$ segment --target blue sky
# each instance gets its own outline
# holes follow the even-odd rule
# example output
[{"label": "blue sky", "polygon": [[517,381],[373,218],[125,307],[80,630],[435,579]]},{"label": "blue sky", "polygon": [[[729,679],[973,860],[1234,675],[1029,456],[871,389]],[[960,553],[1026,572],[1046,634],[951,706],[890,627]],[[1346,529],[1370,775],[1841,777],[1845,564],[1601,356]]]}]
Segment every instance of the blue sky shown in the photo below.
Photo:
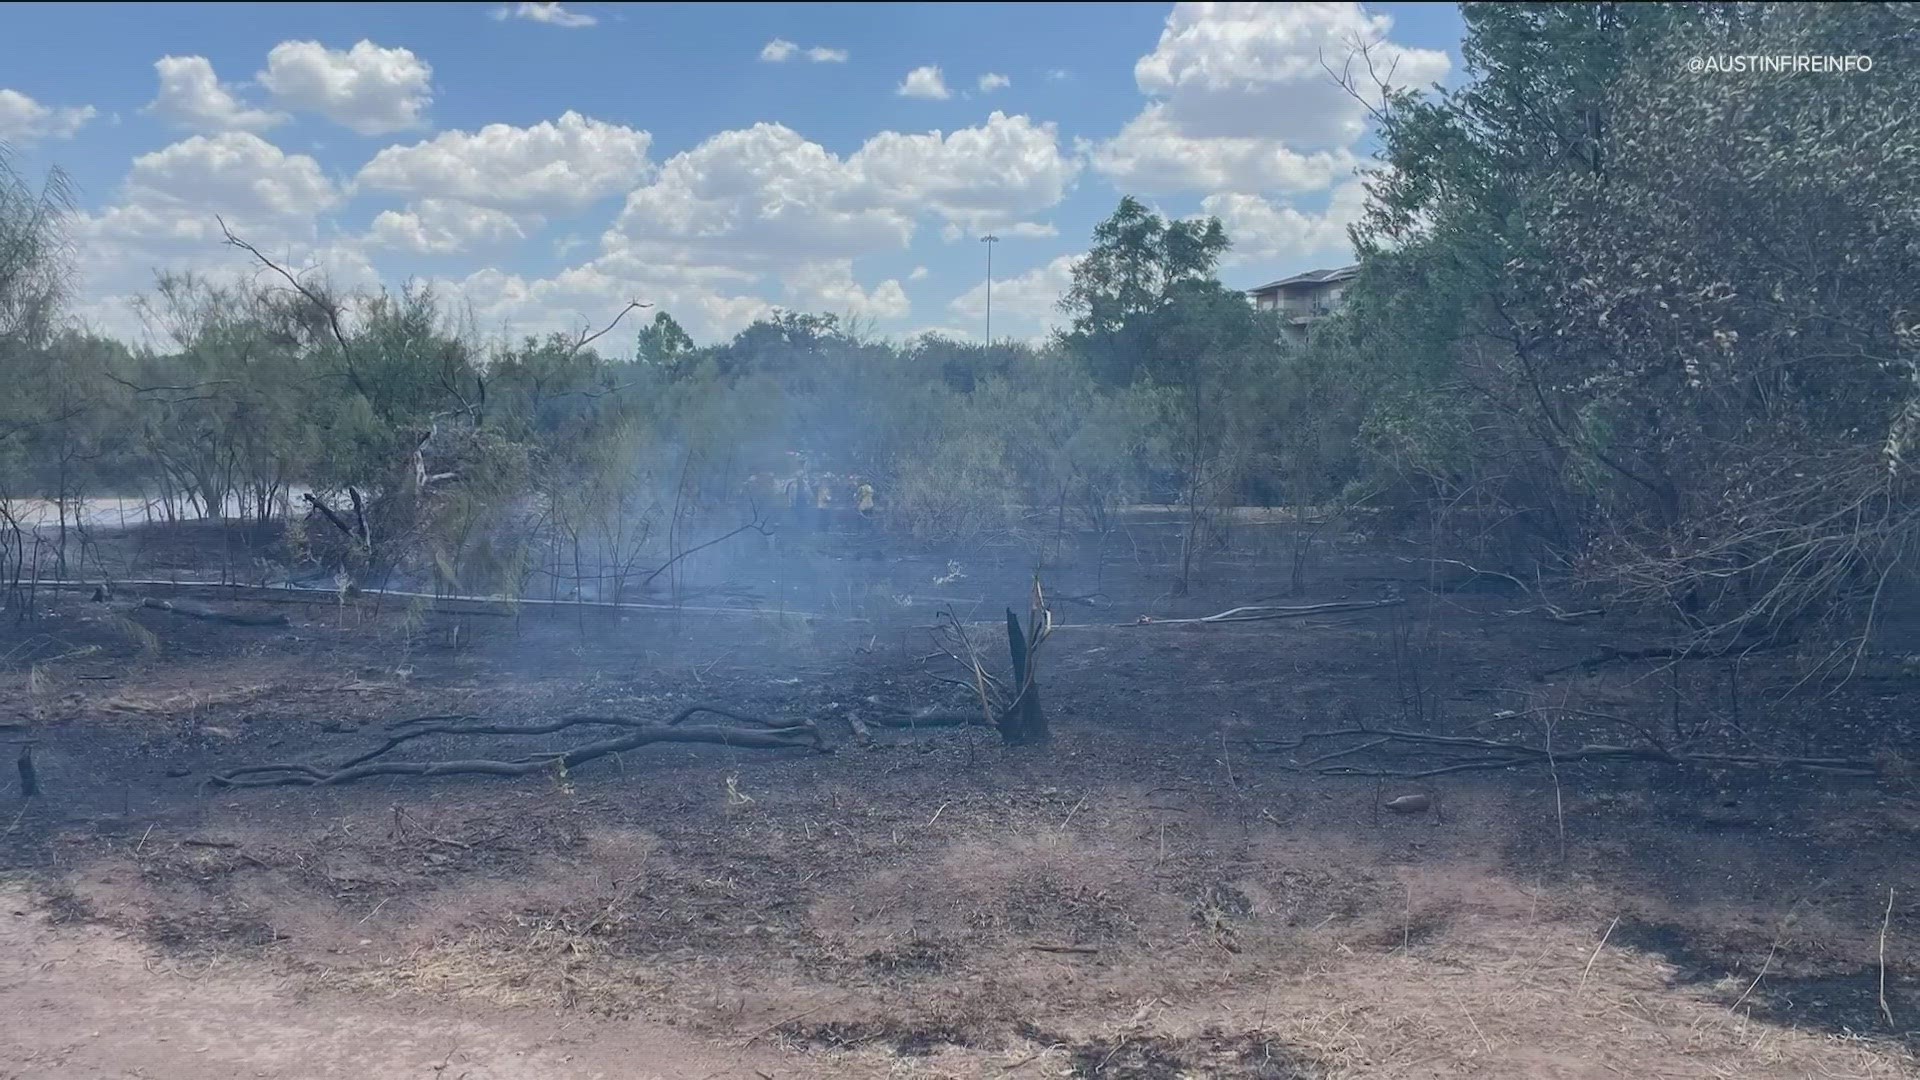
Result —
[{"label": "blue sky", "polygon": [[981,333],[984,232],[1002,236],[994,254],[995,336],[1043,334],[1074,257],[1124,192],[1171,214],[1217,213],[1237,244],[1223,277],[1241,285],[1348,258],[1343,229],[1360,205],[1352,170],[1370,150],[1363,112],[1319,68],[1361,39],[1397,63],[1397,80],[1419,85],[1458,78],[1460,19],[1453,5],[623,5],[16,5],[0,38],[0,133],[25,173],[61,167],[79,185],[77,313],[101,330],[136,337],[143,329],[129,302],[162,267],[233,276],[247,267],[219,245],[215,214],[262,248],[356,288],[426,280],[469,310],[484,331],[529,332],[571,327],[640,298],[673,313],[702,341],[728,334],[774,306],[860,314],[888,333]]}]

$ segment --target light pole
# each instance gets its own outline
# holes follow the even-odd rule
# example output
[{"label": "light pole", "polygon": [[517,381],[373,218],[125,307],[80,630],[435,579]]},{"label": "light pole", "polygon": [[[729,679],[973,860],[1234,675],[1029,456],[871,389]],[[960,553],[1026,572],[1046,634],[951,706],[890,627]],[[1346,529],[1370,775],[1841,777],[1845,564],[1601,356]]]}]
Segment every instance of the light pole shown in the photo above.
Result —
[{"label": "light pole", "polygon": [[992,256],[993,245],[999,241],[999,237],[992,234],[986,234],[979,239],[987,246],[986,310],[986,345],[991,346],[991,296],[993,283],[991,274]]}]

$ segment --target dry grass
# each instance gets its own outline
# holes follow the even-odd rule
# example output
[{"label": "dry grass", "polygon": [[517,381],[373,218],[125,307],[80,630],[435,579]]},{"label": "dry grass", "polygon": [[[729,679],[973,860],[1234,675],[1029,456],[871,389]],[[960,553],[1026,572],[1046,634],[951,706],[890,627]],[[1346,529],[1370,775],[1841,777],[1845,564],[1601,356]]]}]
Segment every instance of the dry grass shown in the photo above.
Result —
[{"label": "dry grass", "polygon": [[[489,921],[467,895],[458,933],[408,944],[366,928],[376,941],[318,969],[317,983],[353,991],[463,997],[502,1007],[561,1007],[689,1024],[728,1040],[761,1033],[830,1050],[849,1067],[885,1064],[898,1076],[1151,1076],[1180,1063],[1187,1076],[1472,1077],[1887,1078],[1911,1076],[1920,1062],[1891,1044],[1781,1028],[1730,1009],[1716,987],[1676,987],[1666,962],[1602,938],[1612,932],[1611,897],[1593,891],[1524,887],[1482,867],[1403,869],[1354,867],[1352,851],[1319,850],[1295,837],[1269,849],[1322,868],[1314,878],[1243,879],[1223,886],[1246,901],[1216,905],[1238,951],[1222,949],[1179,880],[1143,880],[1136,868],[1154,853],[1124,850],[1099,839],[1042,835],[1011,845],[959,838],[934,859],[872,873],[818,897],[808,918],[834,957],[901,958],[895,975],[860,979],[754,952],[752,935],[698,956],[636,954],[620,931],[631,908],[651,902],[631,889],[579,888],[561,905],[562,877],[522,886]],[[1028,940],[1077,935],[1100,949],[1090,957],[1025,953]],[[993,1002],[1010,993],[1034,1026],[1023,1033]],[[449,898],[431,920],[406,917],[414,925],[448,925]],[[1279,1055],[1262,1067],[1255,1052]]]},{"label": "dry grass", "polygon": [[272,693],[273,688],[265,684],[250,684],[147,693],[125,692],[113,695],[99,702],[97,707],[107,712],[141,716],[182,716],[189,717],[219,709],[251,704]]},{"label": "dry grass", "polygon": [[1535,1078],[1610,1075],[1688,1077],[1899,1077],[1911,1075],[1916,1061],[1891,1046],[1791,1030],[1751,1021],[1701,992],[1670,987],[1668,965],[1647,955],[1617,949],[1593,950],[1597,929],[1549,925],[1476,934],[1452,934],[1432,944],[1428,953],[1339,961],[1304,980],[1240,1007],[1261,1019],[1261,1029],[1304,1051],[1336,1075],[1391,1077],[1458,1075]]}]

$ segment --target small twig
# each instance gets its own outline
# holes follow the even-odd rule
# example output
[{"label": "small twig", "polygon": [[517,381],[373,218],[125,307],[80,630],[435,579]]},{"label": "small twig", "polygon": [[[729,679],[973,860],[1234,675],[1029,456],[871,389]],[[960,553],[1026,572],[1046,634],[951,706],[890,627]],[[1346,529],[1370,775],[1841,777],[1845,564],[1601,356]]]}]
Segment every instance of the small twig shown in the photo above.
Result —
[{"label": "small twig", "polygon": [[1058,1043],[1046,1045],[1040,1050],[1014,1062],[1002,1066],[1002,1072],[1010,1072],[1034,1061],[1062,1045]]},{"label": "small twig", "polygon": [[1878,945],[1879,974],[1878,995],[1879,1007],[1890,1028],[1895,1027],[1895,1021],[1891,1011],[1886,991],[1886,941],[1895,895],[1894,889],[1890,887],[1889,896],[1880,931]]},{"label": "small twig", "polygon": [[[1158,626],[1264,621],[1339,612],[1358,611],[1404,604],[1405,600],[1396,598],[1373,601],[1349,601],[1290,607],[1255,605],[1237,607],[1211,615],[1197,618],[1159,619],[1143,616],[1132,622],[1111,625],[1124,627],[1153,625]],[[1075,629],[1108,624],[1061,624],[1054,627]]]},{"label": "small twig", "polygon": [[1769,952],[1760,971],[1744,992],[1729,1009],[1730,1012],[1737,1012],[1739,1008],[1753,992],[1770,969],[1771,962],[1776,954],[1779,943],[1777,939],[1770,946]]},{"label": "small twig", "polygon": [[1615,916],[1600,941],[1596,946],[1585,967],[1576,992],[1576,997],[1583,991],[1598,956],[1620,920],[1620,916]]},{"label": "small twig", "polygon": [[928,821],[923,828],[931,828],[937,821],[940,816],[951,802],[950,800],[947,802],[943,802]]},{"label": "small twig", "polygon": [[1550,721],[1545,725],[1544,740],[1544,750],[1553,787],[1560,862],[1565,863],[1567,856],[1567,850],[1563,792],[1552,747],[1552,740],[1557,721]]},{"label": "small twig", "polygon": [[1059,827],[1060,831],[1064,833],[1072,818],[1087,800],[1087,795],[1083,794],[1079,800],[1064,819]]},{"label": "small twig", "polygon": [[832,1005],[834,1001],[821,1003],[811,1008],[790,1016],[751,1035],[746,1041],[741,1044],[742,1049],[752,1046],[760,1039],[787,1025],[814,1014]]},{"label": "small twig", "polygon": [[1026,947],[1032,951],[1061,954],[1084,955],[1097,955],[1100,951],[1097,947],[1066,946],[1035,944]]},{"label": "small twig", "polygon": [[[1419,779],[1462,772],[1496,770],[1549,765],[1548,753],[1540,747],[1519,742],[1461,736],[1438,735],[1406,730],[1351,727],[1307,732],[1294,739],[1251,739],[1243,741],[1264,751],[1298,750],[1310,741],[1363,736],[1370,740],[1366,746],[1350,747],[1304,763],[1279,765],[1289,771],[1328,775]],[[1779,757],[1752,755],[1677,752],[1651,741],[1644,745],[1585,744],[1566,751],[1555,750],[1552,755],[1553,766],[1564,763],[1639,762],[1669,766],[1714,769],[1797,769],[1825,775],[1863,777],[1880,776],[1883,767],[1870,758]],[[1482,755],[1425,768],[1405,770],[1367,766],[1321,766],[1318,762],[1385,745],[1432,747],[1454,753],[1478,752]]]},{"label": "small twig", "polygon": [[1456,993],[1452,995],[1475,1034],[1480,1040],[1489,1054],[1494,1053],[1494,1047],[1475,1020],[1464,999]]}]

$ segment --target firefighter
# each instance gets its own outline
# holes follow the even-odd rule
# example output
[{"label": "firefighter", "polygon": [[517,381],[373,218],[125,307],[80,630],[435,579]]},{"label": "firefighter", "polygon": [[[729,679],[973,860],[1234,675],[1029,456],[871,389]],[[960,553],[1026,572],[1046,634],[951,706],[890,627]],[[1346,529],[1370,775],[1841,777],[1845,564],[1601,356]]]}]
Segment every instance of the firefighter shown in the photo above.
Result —
[{"label": "firefighter", "polygon": [[816,482],[815,495],[816,525],[818,531],[823,532],[829,531],[829,518],[832,499],[832,491],[828,476],[823,476]]},{"label": "firefighter", "polygon": [[803,529],[806,523],[806,509],[811,488],[810,479],[803,470],[797,470],[783,483],[783,491],[786,496],[790,522],[796,530]]},{"label": "firefighter", "polygon": [[858,482],[855,492],[856,508],[863,522],[862,529],[866,532],[872,532],[875,522],[874,514],[876,505],[874,488],[869,480],[862,478]]}]

